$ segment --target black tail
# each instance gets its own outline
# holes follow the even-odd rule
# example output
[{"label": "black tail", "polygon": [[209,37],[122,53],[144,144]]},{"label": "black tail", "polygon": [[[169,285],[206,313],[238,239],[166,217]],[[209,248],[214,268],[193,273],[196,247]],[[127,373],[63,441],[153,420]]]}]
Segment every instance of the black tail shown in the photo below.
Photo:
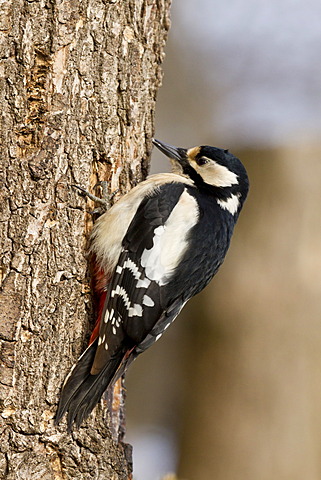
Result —
[{"label": "black tail", "polygon": [[80,358],[67,377],[63,386],[57,411],[55,418],[55,423],[58,424],[66,411],[68,411],[67,422],[69,431],[71,432],[73,421],[78,428],[99,401],[102,395],[112,380],[118,368],[121,363],[125,352],[118,352],[118,354],[113,356],[103,369],[96,375],[91,375],[90,373],[97,347],[98,339],[96,339],[85,351]]}]

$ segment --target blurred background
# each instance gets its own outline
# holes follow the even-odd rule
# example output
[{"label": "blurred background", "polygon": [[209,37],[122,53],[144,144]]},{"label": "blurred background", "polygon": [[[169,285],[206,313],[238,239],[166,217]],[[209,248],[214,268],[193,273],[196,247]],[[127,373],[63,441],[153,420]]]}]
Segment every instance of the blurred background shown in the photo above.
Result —
[{"label": "blurred background", "polygon": [[[190,147],[201,143],[229,149],[243,160],[250,176],[251,191],[237,226],[228,256],[220,272],[207,289],[188,304],[178,319],[157,344],[137,360],[127,375],[127,441],[134,445],[134,478],[138,480],[158,480],[169,472],[175,472],[180,480],[321,480],[321,139],[321,3],[317,0],[229,0],[175,0],[172,7],[172,23],[164,68],[164,83],[158,98],[156,138],[177,146]],[[168,167],[167,159],[154,151],[151,171],[165,171]]]}]

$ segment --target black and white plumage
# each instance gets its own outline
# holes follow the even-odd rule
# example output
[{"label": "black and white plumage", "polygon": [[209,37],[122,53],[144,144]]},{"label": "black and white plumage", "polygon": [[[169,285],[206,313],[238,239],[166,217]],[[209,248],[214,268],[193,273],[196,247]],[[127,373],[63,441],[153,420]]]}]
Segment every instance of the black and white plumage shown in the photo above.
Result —
[{"label": "black and white plumage", "polygon": [[170,146],[154,139],[154,144],[171,159],[174,173],[153,175],[133,189],[97,220],[93,230],[91,249],[98,266],[104,302],[99,314],[99,333],[75,365],[64,384],[56,417],[57,423],[67,410],[69,429],[74,421],[78,427],[95,406],[108,386],[114,383],[136,357],[154,343],[170,325],[190,298],[201,291],[210,281],[221,265],[227,252],[234,227],[248,192],[248,178],[245,168],[239,160],[226,150],[208,146],[195,147],[187,150]]}]

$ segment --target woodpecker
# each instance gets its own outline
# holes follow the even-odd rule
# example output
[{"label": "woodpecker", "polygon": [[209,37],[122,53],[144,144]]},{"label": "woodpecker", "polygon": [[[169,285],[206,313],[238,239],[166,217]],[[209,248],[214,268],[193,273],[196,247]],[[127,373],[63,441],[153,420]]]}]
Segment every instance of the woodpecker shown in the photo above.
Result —
[{"label": "woodpecker", "polygon": [[94,223],[91,241],[91,251],[96,263],[96,290],[100,296],[100,305],[97,324],[88,347],[71,370],[63,385],[56,417],[57,424],[66,411],[69,431],[74,423],[78,428],[99,401],[104,391],[122,375],[133,360],[158,340],[174,320],[188,300],[202,290],[216,274],[226,255],[235,224],[247,196],[249,185],[247,173],[239,159],[226,150],[209,146],[199,146],[188,149],[171,146],[157,140],[153,140],[154,145],[171,160],[173,173],[154,174],[127,193]]}]

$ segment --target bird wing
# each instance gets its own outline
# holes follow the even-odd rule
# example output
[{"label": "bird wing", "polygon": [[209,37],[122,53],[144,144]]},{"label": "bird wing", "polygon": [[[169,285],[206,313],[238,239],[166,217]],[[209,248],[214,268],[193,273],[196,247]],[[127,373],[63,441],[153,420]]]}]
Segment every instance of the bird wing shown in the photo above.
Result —
[{"label": "bird wing", "polygon": [[177,293],[165,288],[175,275],[175,270],[187,249],[189,233],[198,220],[199,211],[196,199],[189,191],[189,187],[182,183],[177,182],[163,185],[149,197],[142,201],[131,223],[123,240],[121,253],[109,286],[101,321],[97,350],[91,373],[97,374],[118,351],[126,345],[129,350],[135,347],[137,352],[143,351],[161,335],[164,330],[178,314],[185,302]]}]

